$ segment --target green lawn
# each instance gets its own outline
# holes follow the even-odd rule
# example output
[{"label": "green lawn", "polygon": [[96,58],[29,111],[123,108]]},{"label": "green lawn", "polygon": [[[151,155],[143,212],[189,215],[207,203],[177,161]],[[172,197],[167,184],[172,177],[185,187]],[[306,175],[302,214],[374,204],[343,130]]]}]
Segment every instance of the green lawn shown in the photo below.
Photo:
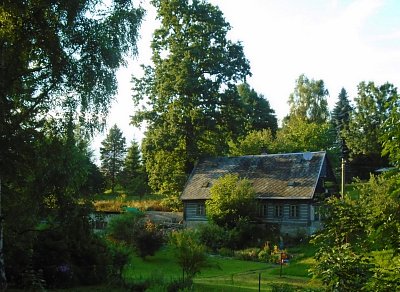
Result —
[{"label": "green lawn", "polygon": [[[311,257],[313,253],[313,249],[307,246],[303,246],[293,250],[294,258],[286,265],[282,266],[282,276],[280,276],[280,266],[273,264],[240,260],[215,256],[210,256],[210,260],[211,266],[202,270],[202,271],[194,280],[195,291],[258,291],[259,279],[260,278],[261,291],[271,291],[273,285],[288,285],[295,288],[314,289],[321,288],[321,282],[311,279],[308,273],[308,269],[313,260]],[[139,281],[145,279],[160,279],[168,280],[181,278],[182,273],[180,268],[174,259],[172,252],[167,247],[155,254],[155,256],[143,260],[135,256],[130,265],[126,267],[125,278],[127,282]]]}]

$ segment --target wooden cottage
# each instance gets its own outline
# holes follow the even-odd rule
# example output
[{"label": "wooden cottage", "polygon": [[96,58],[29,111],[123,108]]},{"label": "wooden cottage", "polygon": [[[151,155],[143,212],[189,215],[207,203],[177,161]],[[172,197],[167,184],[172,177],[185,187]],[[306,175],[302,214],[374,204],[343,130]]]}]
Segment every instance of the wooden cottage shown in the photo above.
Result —
[{"label": "wooden cottage", "polygon": [[313,234],[320,226],[321,215],[320,208],[321,200],[332,193],[332,186],[336,185],[334,176],[325,152],[307,152],[303,153],[272,154],[236,157],[220,157],[201,160],[194,168],[188,180],[181,196],[184,206],[184,219],[187,226],[207,221],[205,203],[210,197],[210,188],[215,180],[222,176],[231,173],[237,174],[241,177],[251,180],[260,206],[260,221],[267,223],[273,223],[279,225],[281,234],[294,236],[300,234]]}]

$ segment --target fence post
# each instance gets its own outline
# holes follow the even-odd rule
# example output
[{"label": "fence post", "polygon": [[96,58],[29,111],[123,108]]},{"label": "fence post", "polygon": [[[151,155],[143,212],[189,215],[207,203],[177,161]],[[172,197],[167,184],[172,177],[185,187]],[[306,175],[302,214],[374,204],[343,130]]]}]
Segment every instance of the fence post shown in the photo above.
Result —
[{"label": "fence post", "polygon": [[259,284],[258,291],[261,292],[261,273],[259,273],[258,281],[259,279],[258,283],[259,281]]}]

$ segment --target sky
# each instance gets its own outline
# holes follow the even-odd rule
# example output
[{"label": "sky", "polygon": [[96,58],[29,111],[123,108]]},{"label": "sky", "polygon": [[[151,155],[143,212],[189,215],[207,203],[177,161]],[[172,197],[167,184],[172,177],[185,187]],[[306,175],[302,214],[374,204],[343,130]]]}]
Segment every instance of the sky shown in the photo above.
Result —
[{"label": "sky", "polygon": [[[256,92],[263,95],[269,102],[279,121],[289,113],[288,98],[295,86],[295,81],[302,73],[310,79],[323,80],[329,92],[328,105],[333,109],[342,86],[346,89],[351,100],[356,96],[358,84],[362,81],[373,81],[378,85],[388,82],[394,84],[400,91],[400,0],[245,0],[208,0],[212,4],[218,6],[231,26],[228,38],[233,41],[240,41],[244,48],[244,54],[250,63],[252,75],[247,81]],[[105,132],[96,136],[93,141],[92,146],[94,153],[98,157],[99,148],[109,129],[115,124],[122,130],[128,146],[133,139],[140,143],[143,137],[144,128],[138,129],[130,125],[130,117],[136,112],[131,96],[131,76],[142,77],[141,64],[151,65],[151,51],[150,46],[153,31],[158,27],[155,9],[150,5],[148,0],[142,0],[147,13],[141,27],[138,45],[138,57],[128,61],[128,66],[119,70],[117,74],[119,90],[111,108]]]}]

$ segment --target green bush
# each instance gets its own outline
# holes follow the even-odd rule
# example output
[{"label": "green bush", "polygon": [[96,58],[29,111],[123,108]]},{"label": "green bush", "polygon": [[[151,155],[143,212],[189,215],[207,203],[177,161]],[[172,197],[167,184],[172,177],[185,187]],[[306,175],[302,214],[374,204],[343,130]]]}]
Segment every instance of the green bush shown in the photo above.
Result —
[{"label": "green bush", "polygon": [[295,288],[288,284],[283,284],[279,283],[279,284],[274,283],[272,284],[271,285],[271,291],[274,292],[291,292],[298,291]]},{"label": "green bush", "polygon": [[138,224],[137,228],[134,232],[134,245],[136,250],[138,254],[141,258],[145,258],[147,256],[153,256],[156,251],[159,250],[164,243],[164,236],[162,232],[157,225],[149,221],[145,221],[140,224]]},{"label": "green bush", "polygon": [[234,252],[235,258],[242,260],[254,261],[258,261],[259,248],[246,248],[248,249],[240,250]]},{"label": "green bush", "polygon": [[142,214],[126,213],[113,219],[108,225],[107,232],[111,239],[125,244],[135,249],[138,255],[143,258],[153,255],[158,250],[159,250],[164,243],[164,235],[157,225],[145,219]]},{"label": "green bush", "polygon": [[210,222],[210,223],[200,225],[198,231],[199,241],[203,244],[208,248],[215,252],[219,249],[226,247],[226,240],[228,236],[228,232],[223,228],[217,225]]},{"label": "green bush", "polygon": [[271,256],[271,252],[269,248],[267,249],[263,248],[265,249],[260,250],[258,254],[258,260],[262,262],[271,262],[272,258]]},{"label": "green bush", "polygon": [[228,248],[223,247],[219,249],[218,250],[218,254],[225,257],[232,257],[234,256],[234,252],[233,250]]},{"label": "green bush", "polygon": [[111,263],[108,267],[107,276],[109,282],[118,285],[123,284],[123,270],[126,265],[129,261],[130,255],[131,252],[129,248],[124,245],[109,241],[108,243],[108,247],[111,259]]}]

